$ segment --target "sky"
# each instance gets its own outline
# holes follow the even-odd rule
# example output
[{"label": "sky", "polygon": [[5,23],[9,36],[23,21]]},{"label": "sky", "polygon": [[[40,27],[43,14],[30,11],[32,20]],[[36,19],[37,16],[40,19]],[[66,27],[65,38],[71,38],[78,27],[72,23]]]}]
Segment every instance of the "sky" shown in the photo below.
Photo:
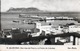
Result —
[{"label": "sky", "polygon": [[21,8],[25,7],[23,8],[33,7],[37,8],[41,10],[50,11],[54,11],[61,12],[59,11],[63,12],[68,11],[76,12],[80,12],[80,0],[1,0],[1,11],[4,12],[8,10],[8,9],[12,7],[15,8]]}]

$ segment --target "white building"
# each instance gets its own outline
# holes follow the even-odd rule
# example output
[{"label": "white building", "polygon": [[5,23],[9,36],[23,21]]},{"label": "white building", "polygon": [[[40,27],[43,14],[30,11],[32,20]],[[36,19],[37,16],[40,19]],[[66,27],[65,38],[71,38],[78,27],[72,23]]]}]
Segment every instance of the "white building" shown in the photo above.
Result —
[{"label": "white building", "polygon": [[78,23],[77,25],[73,25],[69,26],[69,32],[80,32],[80,25]]},{"label": "white building", "polygon": [[53,34],[54,35],[63,33],[61,28],[59,27],[61,26],[53,25],[40,25],[42,24],[38,22],[34,22],[36,23],[35,27],[36,25],[36,28],[40,30],[39,32],[31,34],[33,35],[31,36],[38,36],[43,32],[41,31],[45,31],[45,35],[49,34]]},{"label": "white building", "polygon": [[53,17],[46,17],[46,19],[56,19]]}]

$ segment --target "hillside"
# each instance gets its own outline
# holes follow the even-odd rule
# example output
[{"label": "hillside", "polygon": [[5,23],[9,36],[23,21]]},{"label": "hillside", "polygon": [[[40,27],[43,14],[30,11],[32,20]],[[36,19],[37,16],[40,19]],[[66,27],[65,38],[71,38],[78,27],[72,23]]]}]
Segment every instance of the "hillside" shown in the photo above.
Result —
[{"label": "hillside", "polygon": [[28,7],[30,8],[11,8],[6,12],[39,12],[42,11],[38,9],[33,7]]}]

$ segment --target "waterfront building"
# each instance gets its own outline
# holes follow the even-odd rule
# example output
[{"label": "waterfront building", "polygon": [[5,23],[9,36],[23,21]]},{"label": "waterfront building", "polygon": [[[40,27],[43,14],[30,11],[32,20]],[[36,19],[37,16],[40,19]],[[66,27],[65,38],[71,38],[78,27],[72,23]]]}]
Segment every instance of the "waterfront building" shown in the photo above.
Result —
[{"label": "waterfront building", "polygon": [[75,24],[77,25],[70,25],[69,28],[69,32],[80,32],[80,24]]}]

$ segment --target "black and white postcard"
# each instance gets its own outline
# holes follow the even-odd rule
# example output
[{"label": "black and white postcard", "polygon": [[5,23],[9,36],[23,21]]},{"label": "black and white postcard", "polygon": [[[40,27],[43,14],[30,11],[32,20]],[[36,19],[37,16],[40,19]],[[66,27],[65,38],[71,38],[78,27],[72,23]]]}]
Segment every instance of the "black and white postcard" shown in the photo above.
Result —
[{"label": "black and white postcard", "polygon": [[21,51],[25,50],[24,51],[28,50],[33,51],[42,51],[40,50],[47,51],[45,50],[53,51],[62,50],[66,51],[67,48],[68,51],[70,50],[77,51],[77,50],[79,51],[80,49],[79,44],[80,46],[80,0],[0,0],[0,11],[1,9],[0,16],[0,51],[14,51],[16,48],[16,51]]}]

